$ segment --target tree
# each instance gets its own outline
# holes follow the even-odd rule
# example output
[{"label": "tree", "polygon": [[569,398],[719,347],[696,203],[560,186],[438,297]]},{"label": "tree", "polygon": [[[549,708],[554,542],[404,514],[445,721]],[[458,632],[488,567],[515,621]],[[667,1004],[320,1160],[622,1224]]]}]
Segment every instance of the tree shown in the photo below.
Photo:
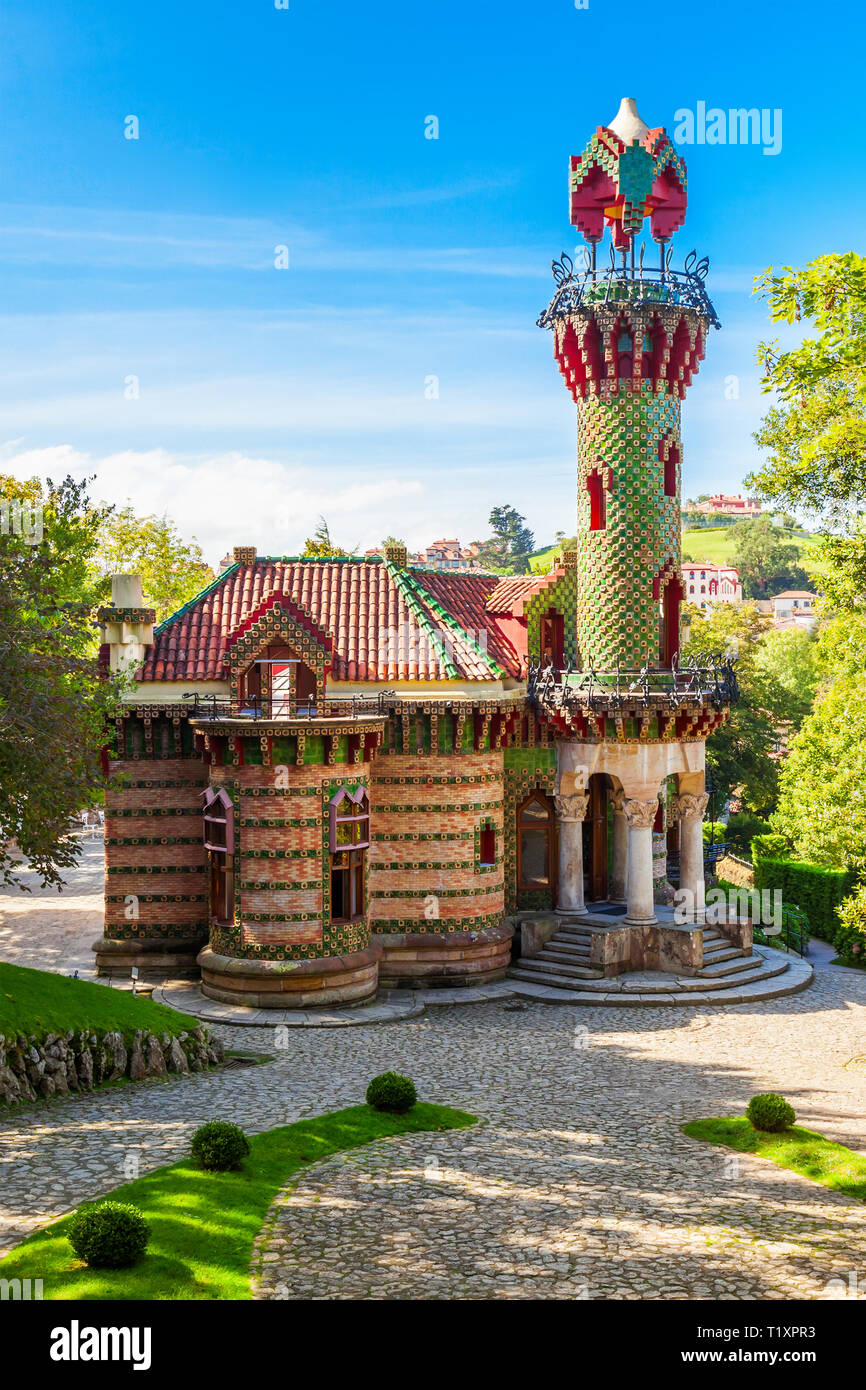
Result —
[{"label": "tree", "polygon": [[799,553],[797,545],[784,541],[768,516],[761,515],[753,519],[738,521],[730,533],[734,544],[731,564],[739,570],[745,597],[751,599],[766,598],[784,589],[805,588],[808,577],[798,561]]},{"label": "tree", "polygon": [[691,605],[683,613],[688,625],[688,640],[681,655],[683,661],[693,658],[706,662],[722,657],[734,660],[741,700],[732,709],[729,720],[706,741],[707,768],[714,776],[719,790],[725,797],[738,796],[748,809],[760,815],[767,815],[775,804],[778,781],[778,768],[773,756],[777,742],[774,712],[775,687],[769,684],[755,662],[759,645],[771,627],[771,620],[761,615],[753,604],[718,604],[706,613]]},{"label": "tree", "polygon": [[821,256],[799,271],[787,267],[778,275],[769,270],[757,280],[755,292],[768,301],[772,323],[811,322],[819,332],[818,338],[805,338],[798,347],[780,353],[777,342],[762,343],[757,351],[764,368],[763,391],[776,394],[777,402],[770,410],[754,439],[771,457],[745,483],[790,510],[804,509],[846,525],[858,500],[866,496],[866,258],[851,252]]},{"label": "tree", "polygon": [[331,539],[328,524],[323,516],[320,515],[318,524],[313,537],[306,540],[302,556],[306,558],[323,558],[348,556],[349,552],[334,544]]},{"label": "tree", "polygon": [[488,541],[481,543],[477,559],[488,568],[511,574],[525,574],[530,572],[529,558],[534,546],[533,532],[526,526],[524,517],[511,506],[503,505],[490,510],[489,523],[494,533]]},{"label": "tree", "polygon": [[100,755],[121,682],[99,674],[93,609],[107,597],[108,581],[99,578],[95,561],[106,510],[92,508],[84,484],[67,478],[56,487],[51,481],[27,495],[21,491],[32,486],[3,479],[5,497],[38,496],[42,507],[42,537],[33,544],[13,534],[0,534],[0,880],[16,884],[17,849],[46,883],[61,883],[63,869],[75,863],[81,846],[67,834],[71,820],[81,809],[96,804],[101,794],[102,774]]},{"label": "tree", "polygon": [[800,732],[793,739],[782,768],[778,808],[772,819],[775,831],[787,837],[798,855],[820,864],[866,868],[866,636],[866,615],[848,613],[831,621],[818,638],[817,663],[824,679],[812,712],[804,721]]},{"label": "tree", "polygon": [[175,525],[166,515],[137,517],[131,505],[106,513],[100,532],[96,563],[103,574],[128,572],[142,575],[144,604],[155,609],[158,622],[171,615],[213,581],[214,577],[195,538],[188,542],[183,541]]},{"label": "tree", "polygon": [[767,705],[773,716],[779,720],[799,728],[811,710],[820,680],[818,662],[818,640],[815,633],[801,629],[769,630],[758,645],[755,654],[755,669],[761,683]]}]

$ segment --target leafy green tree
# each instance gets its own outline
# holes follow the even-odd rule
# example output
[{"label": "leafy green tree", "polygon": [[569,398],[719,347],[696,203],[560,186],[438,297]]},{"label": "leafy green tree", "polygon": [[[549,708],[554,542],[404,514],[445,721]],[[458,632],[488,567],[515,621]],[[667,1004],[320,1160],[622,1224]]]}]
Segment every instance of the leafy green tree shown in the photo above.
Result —
[{"label": "leafy green tree", "polygon": [[705,612],[691,605],[684,611],[684,618],[688,626],[688,639],[681,653],[681,664],[693,658],[701,663],[724,658],[734,660],[741,700],[733,707],[729,720],[708,739],[706,749],[707,765],[723,797],[738,796],[748,809],[764,816],[775,806],[778,782],[778,768],[774,756],[778,740],[772,704],[778,699],[774,683],[769,683],[756,664],[757,649],[772,625],[751,603],[738,604],[720,604]]},{"label": "leafy green tree", "polygon": [[821,864],[866,868],[866,644],[866,615],[847,613],[829,623],[818,638],[817,662],[824,679],[811,714],[805,719],[799,733],[793,739],[782,768],[778,808],[772,819],[775,831],[786,836],[799,856]]},{"label": "leafy green tree", "polygon": [[489,522],[494,534],[488,541],[482,543],[477,558],[483,566],[505,573],[516,574],[526,574],[530,572],[530,558],[534,545],[533,532],[526,526],[524,517],[511,506],[503,505],[490,510]]},{"label": "leafy green tree", "polygon": [[56,486],[49,480],[44,488],[2,478],[4,497],[38,496],[42,507],[42,537],[33,545],[12,534],[0,534],[0,881],[16,884],[21,855],[46,883],[60,884],[63,870],[76,862],[81,845],[68,836],[70,822],[81,809],[99,803],[102,785],[100,751],[107,738],[107,722],[115,706],[120,683],[99,673],[94,608],[107,597],[108,583],[99,577],[95,562],[107,511],[92,507],[84,484],[67,478]]},{"label": "leafy green tree", "polygon": [[798,559],[799,551],[797,546],[785,541],[768,516],[762,516],[737,522],[731,532],[734,548],[730,563],[739,570],[745,598],[764,599],[785,589],[806,588],[807,576]]},{"label": "leafy green tree", "polygon": [[756,281],[756,293],[767,299],[772,323],[811,323],[818,332],[818,337],[805,337],[798,346],[781,352],[776,341],[761,344],[758,351],[764,367],[763,391],[775,394],[777,399],[754,438],[769,455],[768,461],[745,481],[764,497],[792,510],[807,510],[836,522],[847,522],[857,501],[866,495],[866,258],[852,252],[821,256],[798,271],[787,267],[777,275],[770,269]]},{"label": "leafy green tree", "polygon": [[144,604],[155,609],[158,623],[175,612],[211,582],[214,577],[195,538],[188,542],[182,539],[174,523],[166,515],[138,517],[130,504],[106,513],[100,532],[96,562],[102,574],[135,573],[142,575]]},{"label": "leafy green tree", "polygon": [[769,709],[774,717],[798,728],[811,711],[820,680],[818,661],[818,641],[816,633],[800,629],[769,630],[758,644],[755,653],[755,669],[761,683]]},{"label": "leafy green tree", "polygon": [[346,557],[350,553],[332,542],[328,525],[324,516],[320,516],[318,524],[312,538],[307,537],[301,557],[312,558]]}]

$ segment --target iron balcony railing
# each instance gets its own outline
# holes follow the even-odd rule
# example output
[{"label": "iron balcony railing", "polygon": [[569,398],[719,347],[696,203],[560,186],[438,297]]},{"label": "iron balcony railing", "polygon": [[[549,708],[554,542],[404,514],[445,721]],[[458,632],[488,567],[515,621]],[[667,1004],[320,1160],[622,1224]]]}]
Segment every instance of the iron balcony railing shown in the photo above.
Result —
[{"label": "iron balcony railing", "polygon": [[677,708],[690,701],[709,703],[718,709],[736,703],[740,695],[734,665],[720,656],[705,664],[690,662],[680,668],[675,662],[670,668],[653,668],[648,664],[639,670],[630,671],[617,668],[611,671],[579,670],[569,667],[558,671],[552,665],[531,667],[528,676],[528,699],[546,710],[581,708],[614,710],[641,705],[645,708]]},{"label": "iron balcony railing", "polygon": [[374,696],[362,697],[354,696],[336,700],[299,700],[291,704],[280,699],[261,699],[254,697],[244,701],[225,700],[215,695],[205,695],[195,692],[184,694],[183,701],[191,701],[191,718],[200,720],[205,719],[214,721],[243,719],[258,722],[328,719],[333,718],[346,719],[385,716],[394,708],[397,698],[395,691],[385,690]]},{"label": "iron balcony railing", "polygon": [[671,270],[672,248],[661,247],[660,263],[655,267],[644,265],[644,244],[636,263],[633,252],[628,262],[624,252],[618,264],[611,244],[609,265],[598,267],[594,258],[585,269],[575,269],[572,259],[565,253],[552,262],[552,273],[558,287],[552,299],[537,321],[539,327],[552,328],[556,322],[588,306],[651,303],[692,307],[718,329],[721,323],[705,288],[705,281],[709,268],[708,257],[698,259],[695,250],[688,254],[682,270]]}]

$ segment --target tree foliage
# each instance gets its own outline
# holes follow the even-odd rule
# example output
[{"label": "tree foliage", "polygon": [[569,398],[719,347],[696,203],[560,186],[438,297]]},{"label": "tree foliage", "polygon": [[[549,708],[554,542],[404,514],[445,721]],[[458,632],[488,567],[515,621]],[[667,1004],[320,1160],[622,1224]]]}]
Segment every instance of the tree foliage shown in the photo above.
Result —
[{"label": "tree foliage", "polygon": [[813,708],[793,741],[782,769],[778,809],[772,819],[775,830],[788,838],[797,854],[820,864],[866,868],[866,642],[866,616],[848,612],[829,623],[818,638],[817,663],[824,679]]},{"label": "tree foliage", "polygon": [[511,505],[502,505],[492,509],[488,520],[494,535],[485,542],[476,542],[480,547],[477,558],[484,567],[506,574],[526,574],[530,572],[529,558],[534,546],[534,535],[525,522],[525,518]]},{"label": "tree foliage", "polygon": [[313,536],[306,539],[302,557],[312,558],[347,557],[350,553],[332,542],[328,524],[324,516],[320,516],[319,521]]},{"label": "tree foliage", "polygon": [[799,562],[799,547],[785,540],[768,516],[761,515],[755,518],[739,521],[732,527],[731,536],[734,546],[731,563],[739,571],[745,599],[765,599],[785,589],[805,588],[808,577]]},{"label": "tree foliage", "polygon": [[5,497],[40,496],[43,512],[41,541],[33,545],[12,534],[0,534],[0,880],[17,883],[15,846],[46,883],[60,884],[63,869],[76,862],[80,846],[67,836],[71,820],[82,809],[100,800],[102,775],[100,753],[119,688],[117,681],[100,677],[93,609],[107,597],[108,582],[98,577],[95,561],[107,512],[90,505],[85,485],[68,478],[57,485],[21,484],[11,479],[0,479]]},{"label": "tree foliage", "polygon": [[166,515],[137,517],[131,505],[106,512],[100,529],[96,563],[102,574],[133,573],[142,575],[144,604],[155,609],[158,622],[171,615],[215,579],[195,538],[188,542],[184,541],[173,522]]}]

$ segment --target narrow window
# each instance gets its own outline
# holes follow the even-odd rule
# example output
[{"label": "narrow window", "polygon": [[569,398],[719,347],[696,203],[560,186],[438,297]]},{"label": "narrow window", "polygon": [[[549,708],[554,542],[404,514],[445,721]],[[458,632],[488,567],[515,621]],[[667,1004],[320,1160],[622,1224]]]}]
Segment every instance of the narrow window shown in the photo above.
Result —
[{"label": "narrow window", "polygon": [[486,824],[481,828],[480,841],[480,867],[492,867],[495,862],[495,830],[492,824]]},{"label": "narrow window", "polygon": [[634,343],[632,335],[628,330],[624,330],[619,333],[617,344],[617,376],[622,379],[627,379],[633,377],[633,371]]},{"label": "narrow window", "polygon": [[234,885],[233,862],[234,840],[233,805],[227,793],[222,789],[207,788],[203,794],[203,840],[208,856],[210,891],[210,917],[217,922],[231,922],[234,917]]},{"label": "narrow window", "polygon": [[355,921],[363,917],[365,909],[365,858],[369,840],[369,806],[366,791],[360,787],[354,794],[343,786],[332,799],[330,805],[331,899],[331,919],[334,923]]},{"label": "narrow window", "polygon": [[676,496],[677,484],[677,473],[680,456],[679,449],[672,445],[664,462],[664,495],[672,497]]},{"label": "narrow window", "polygon": [[521,891],[550,891],[552,882],[552,847],[553,843],[551,809],[543,793],[535,792],[521,807],[518,813],[518,839],[519,883]]},{"label": "narrow window", "polygon": [[606,529],[606,502],[602,477],[599,469],[593,469],[587,479],[587,489],[590,500],[590,530],[594,531]]}]

